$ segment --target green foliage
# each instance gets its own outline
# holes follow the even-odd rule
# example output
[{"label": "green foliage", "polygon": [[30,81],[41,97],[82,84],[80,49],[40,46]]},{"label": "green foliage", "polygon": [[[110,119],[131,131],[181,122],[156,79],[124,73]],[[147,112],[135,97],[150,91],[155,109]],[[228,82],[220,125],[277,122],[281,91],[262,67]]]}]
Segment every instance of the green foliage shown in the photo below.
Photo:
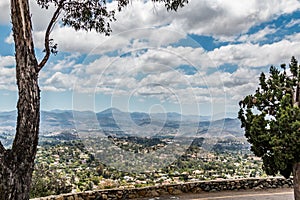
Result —
[{"label": "green foliage", "polygon": [[[84,30],[88,31],[92,30],[109,35],[111,31],[110,23],[115,20],[115,10],[110,10],[106,7],[107,1],[105,0],[44,0],[37,0],[37,3],[43,8],[48,9],[50,5],[54,5],[59,12],[63,14],[62,19],[63,25],[69,26],[77,30]],[[177,11],[177,9],[183,6],[188,3],[188,0],[151,0],[154,2],[163,2],[168,10],[172,10]],[[114,0],[118,2],[118,6],[117,10],[120,11],[125,7],[132,1],[128,0]]]},{"label": "green foliage", "polygon": [[35,170],[33,174],[32,183],[30,193],[31,198],[47,196],[52,195],[56,195],[64,193],[70,193],[72,189],[72,185],[67,180],[64,173],[57,170],[50,169],[48,165],[38,164],[35,166]]},{"label": "green foliage", "polygon": [[285,64],[281,65],[281,70],[280,70],[273,66],[270,67],[270,73],[268,78],[263,72],[259,79],[260,82],[255,94],[246,96],[239,104],[240,105],[239,118],[242,122],[242,126],[245,130],[245,135],[250,143],[252,144],[251,149],[256,156],[262,157],[263,161],[263,168],[267,174],[272,175],[279,173],[286,177],[289,177],[292,171],[293,164],[300,161],[300,111],[299,107],[300,67],[293,56],[287,70]]}]

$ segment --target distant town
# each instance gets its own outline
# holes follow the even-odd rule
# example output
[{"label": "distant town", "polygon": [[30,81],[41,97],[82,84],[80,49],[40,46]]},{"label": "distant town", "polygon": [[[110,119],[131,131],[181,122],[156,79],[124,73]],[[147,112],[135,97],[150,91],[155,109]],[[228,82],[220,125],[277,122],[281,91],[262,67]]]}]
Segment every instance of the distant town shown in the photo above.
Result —
[{"label": "distant town", "polygon": [[[76,130],[74,125],[75,121],[70,111],[47,113],[42,113],[44,128],[40,136],[32,187],[31,196],[35,197],[72,192],[113,188],[133,188],[147,186],[188,182],[203,180],[234,179],[252,177],[261,177],[266,176],[262,170],[262,161],[250,152],[250,146],[244,137],[237,119],[223,119],[211,122],[192,118],[173,115],[168,115],[169,119],[161,126],[157,125],[160,120],[159,116],[151,121],[145,114],[134,114],[134,121],[147,132],[147,125],[154,122],[159,129],[159,133],[149,136],[142,132],[139,137],[138,131],[128,135],[129,126],[125,132],[121,127],[129,123],[123,118],[117,124],[112,113],[117,111],[112,109],[96,115],[101,128],[90,127],[86,129]],[[7,113],[0,113],[0,118],[6,119],[1,122],[1,140],[4,145],[10,146],[13,136],[14,128],[12,123],[15,118]],[[182,131],[190,131],[197,127],[195,134],[178,133]],[[125,114],[118,111],[119,117]],[[179,128],[183,126],[192,128]],[[47,132],[44,127],[49,128]]]},{"label": "distant town", "polygon": [[[262,163],[260,159],[252,155],[250,151],[245,148],[245,144],[240,141],[232,140],[228,139],[219,141],[211,151],[206,151],[196,143],[191,145],[189,149],[177,160],[173,163],[161,169],[156,170],[142,169],[140,173],[128,172],[109,166],[104,165],[80,140],[75,140],[69,141],[53,139],[45,142],[39,147],[36,162],[36,169],[34,174],[32,196],[45,196],[47,195],[90,190],[116,188],[131,188],[154,185],[167,184],[205,180],[234,179],[252,177],[261,177],[265,175],[261,168]],[[137,145],[133,145],[127,140],[118,140],[118,143],[130,151],[136,151]],[[115,165],[122,166],[124,161],[120,159],[118,164],[116,160]],[[152,149],[159,148],[160,144],[151,147]],[[108,147],[107,151],[111,150]]]}]

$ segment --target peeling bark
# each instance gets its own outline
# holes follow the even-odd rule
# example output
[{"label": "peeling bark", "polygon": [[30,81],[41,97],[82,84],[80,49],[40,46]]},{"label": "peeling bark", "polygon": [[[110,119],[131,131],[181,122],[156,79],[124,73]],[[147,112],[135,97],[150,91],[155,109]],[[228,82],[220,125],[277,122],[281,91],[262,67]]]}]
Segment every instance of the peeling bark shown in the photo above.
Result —
[{"label": "peeling bark", "polygon": [[32,174],[34,167],[34,161],[37,149],[40,117],[40,92],[38,84],[38,64],[35,55],[32,34],[32,30],[31,19],[28,0],[11,0],[11,16],[13,27],[13,34],[15,43],[16,75],[19,99],[17,105],[18,113],[16,131],[16,135],[11,149],[5,150],[1,144],[0,149],[0,200],[25,200],[29,199],[29,194]]}]

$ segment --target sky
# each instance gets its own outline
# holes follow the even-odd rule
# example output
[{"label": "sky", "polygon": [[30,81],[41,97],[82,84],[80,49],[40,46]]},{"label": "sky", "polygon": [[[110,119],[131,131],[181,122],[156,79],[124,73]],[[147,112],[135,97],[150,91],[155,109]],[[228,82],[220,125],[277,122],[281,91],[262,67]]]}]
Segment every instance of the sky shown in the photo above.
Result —
[{"label": "sky", "polygon": [[[90,110],[98,112],[111,107],[115,107],[125,111],[134,111],[151,113],[156,112],[176,112],[184,114],[201,115],[213,115],[236,116],[238,109],[238,103],[244,96],[254,93],[258,85],[258,78],[261,72],[268,72],[270,65],[279,66],[283,63],[288,63],[293,55],[300,60],[300,2],[296,0],[267,0],[263,1],[255,0],[242,1],[238,0],[190,0],[189,4],[175,12],[167,12],[162,4],[139,0],[134,0],[121,12],[116,14],[116,22],[112,23],[112,34],[108,37],[95,32],[75,31],[69,27],[65,27],[58,23],[52,32],[51,37],[58,46],[58,55],[52,55],[47,64],[40,74],[39,81],[41,89],[41,110],[61,109],[66,110]],[[17,90],[15,76],[14,46],[11,30],[8,0],[0,0],[0,111],[9,111],[16,109],[17,97]],[[39,60],[43,57],[43,43],[45,30],[55,8],[44,10],[37,5],[35,0],[31,0],[31,8],[33,23],[33,32],[36,50],[36,54]],[[117,6],[115,1],[108,3],[108,9],[113,9]]]}]

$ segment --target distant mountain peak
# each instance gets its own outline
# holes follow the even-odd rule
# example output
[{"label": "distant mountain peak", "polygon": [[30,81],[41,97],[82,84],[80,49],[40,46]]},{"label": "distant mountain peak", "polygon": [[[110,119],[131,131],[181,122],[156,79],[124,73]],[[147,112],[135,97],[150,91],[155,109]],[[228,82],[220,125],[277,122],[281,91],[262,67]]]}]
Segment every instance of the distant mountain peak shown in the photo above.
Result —
[{"label": "distant mountain peak", "polygon": [[112,107],[113,108],[109,108],[98,113],[101,114],[105,114],[118,113],[122,113],[124,112],[116,108]]},{"label": "distant mountain peak", "polygon": [[53,109],[55,110],[47,111],[41,111],[43,112],[56,113],[61,113],[70,112],[74,112],[71,110],[65,110],[57,109]]}]

